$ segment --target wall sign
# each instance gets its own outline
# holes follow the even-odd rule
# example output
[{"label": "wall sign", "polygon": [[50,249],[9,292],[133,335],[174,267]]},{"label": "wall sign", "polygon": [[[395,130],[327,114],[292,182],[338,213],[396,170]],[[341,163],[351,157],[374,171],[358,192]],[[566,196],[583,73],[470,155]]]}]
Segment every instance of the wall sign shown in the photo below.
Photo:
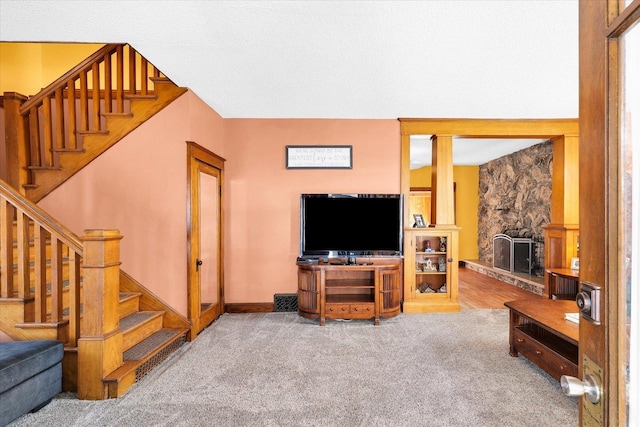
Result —
[{"label": "wall sign", "polygon": [[334,145],[308,146],[290,145],[286,147],[286,169],[352,169],[352,146],[338,146]]}]

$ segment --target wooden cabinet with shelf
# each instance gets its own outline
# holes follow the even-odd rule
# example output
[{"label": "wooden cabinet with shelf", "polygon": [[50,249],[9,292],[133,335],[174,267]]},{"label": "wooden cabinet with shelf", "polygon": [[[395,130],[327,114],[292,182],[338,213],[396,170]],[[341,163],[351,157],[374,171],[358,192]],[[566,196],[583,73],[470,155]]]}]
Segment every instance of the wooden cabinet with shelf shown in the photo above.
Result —
[{"label": "wooden cabinet with shelf", "polygon": [[550,299],[575,300],[578,292],[579,282],[579,271],[565,268],[550,268],[545,271],[547,294]]},{"label": "wooden cabinet with shelf", "polygon": [[402,288],[401,283],[401,260],[392,260],[388,263],[361,265],[342,265],[326,264],[315,262],[298,262],[298,312],[300,316],[315,319],[320,319],[320,325],[325,325],[327,319],[374,319],[375,326],[379,324],[380,317],[392,317],[400,313],[401,297]]},{"label": "wooden cabinet with shelf", "polygon": [[403,311],[407,313],[419,313],[445,311],[459,311],[460,307],[458,300],[458,236],[459,228],[427,228],[421,229],[415,228],[405,229],[405,278]]}]

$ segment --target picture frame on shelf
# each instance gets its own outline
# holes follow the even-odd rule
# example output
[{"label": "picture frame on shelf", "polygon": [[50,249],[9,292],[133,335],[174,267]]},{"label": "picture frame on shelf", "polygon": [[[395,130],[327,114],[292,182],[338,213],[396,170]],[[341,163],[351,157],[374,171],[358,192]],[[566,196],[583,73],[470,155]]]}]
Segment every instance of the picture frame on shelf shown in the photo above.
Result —
[{"label": "picture frame on shelf", "polygon": [[572,257],[571,262],[571,264],[570,269],[575,270],[579,270],[579,258],[577,257]]},{"label": "picture frame on shelf", "polygon": [[414,219],[414,223],[413,227],[416,228],[426,228],[427,226],[422,214],[413,214]]}]

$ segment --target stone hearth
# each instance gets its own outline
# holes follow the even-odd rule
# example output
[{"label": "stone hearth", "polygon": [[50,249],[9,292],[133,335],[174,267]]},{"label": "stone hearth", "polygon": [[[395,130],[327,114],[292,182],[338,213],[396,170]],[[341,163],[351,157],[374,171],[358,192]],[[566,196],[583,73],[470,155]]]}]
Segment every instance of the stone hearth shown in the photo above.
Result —
[{"label": "stone hearth", "polygon": [[531,275],[516,273],[513,274],[506,271],[494,268],[491,263],[479,260],[463,260],[464,266],[469,269],[499,280],[517,287],[531,292],[537,295],[544,295],[545,288],[544,283],[544,278]]}]

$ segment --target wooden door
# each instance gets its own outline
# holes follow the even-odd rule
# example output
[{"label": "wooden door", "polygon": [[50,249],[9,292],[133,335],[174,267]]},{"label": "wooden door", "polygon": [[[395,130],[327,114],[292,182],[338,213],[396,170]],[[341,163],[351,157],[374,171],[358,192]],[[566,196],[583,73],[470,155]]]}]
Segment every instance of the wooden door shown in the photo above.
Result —
[{"label": "wooden door", "polygon": [[590,376],[595,382],[594,394],[601,392],[600,398],[581,397],[579,405],[581,425],[625,426],[637,424],[640,403],[638,386],[640,365],[638,327],[640,318],[639,307],[638,259],[640,236],[639,230],[640,186],[640,24],[640,0],[581,0],[579,4],[580,75],[580,292],[577,298],[592,298],[590,311],[585,305],[580,323],[579,372],[584,382]]},{"label": "wooden door", "polygon": [[320,311],[320,288],[319,284],[320,280],[320,268],[316,268],[312,266],[299,266],[298,271],[298,308],[300,313],[317,314],[319,315]]},{"label": "wooden door", "polygon": [[224,312],[223,283],[223,247],[222,230],[223,218],[222,211],[223,159],[193,143],[188,143],[189,202],[188,225],[188,315],[192,325],[191,335],[192,339],[214,320]]},{"label": "wooden door", "polygon": [[380,268],[378,272],[379,276],[379,291],[380,295],[379,302],[380,303],[379,312],[382,317],[389,317],[394,316],[400,313],[402,289],[400,270],[400,266],[393,266],[389,267]]}]

